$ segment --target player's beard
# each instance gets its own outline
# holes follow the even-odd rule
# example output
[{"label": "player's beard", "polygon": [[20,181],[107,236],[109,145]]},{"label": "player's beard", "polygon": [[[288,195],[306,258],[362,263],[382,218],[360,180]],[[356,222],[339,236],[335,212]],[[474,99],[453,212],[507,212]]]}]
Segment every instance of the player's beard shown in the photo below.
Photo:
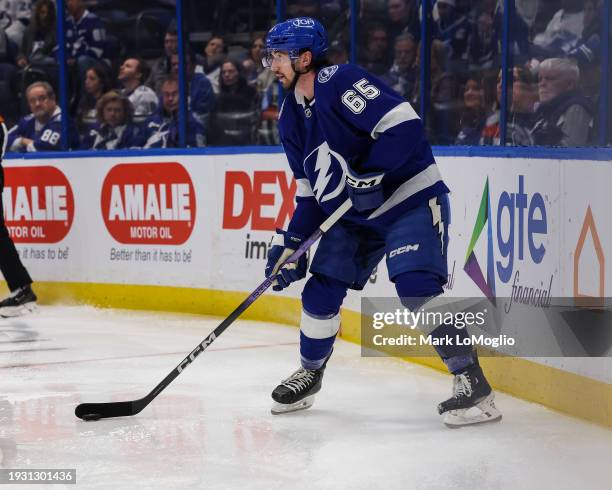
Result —
[{"label": "player's beard", "polygon": [[298,79],[299,79],[300,73],[294,70],[294,75],[293,79],[290,84],[287,90],[291,91],[295,91]]}]

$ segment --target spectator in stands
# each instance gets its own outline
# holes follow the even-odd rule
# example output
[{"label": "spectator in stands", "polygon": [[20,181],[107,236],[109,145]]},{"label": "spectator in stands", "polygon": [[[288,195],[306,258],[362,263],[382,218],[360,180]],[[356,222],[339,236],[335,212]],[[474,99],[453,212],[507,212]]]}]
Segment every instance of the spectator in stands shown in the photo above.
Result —
[{"label": "spectator in stands", "polygon": [[225,40],[222,36],[213,34],[205,46],[204,55],[197,60],[199,66],[196,68],[196,72],[203,72],[209,79],[215,93],[219,93],[219,85],[220,67],[227,51]]},{"label": "spectator in stands", "polygon": [[[26,99],[31,110],[31,114],[21,119],[17,125],[10,130],[7,144],[7,148],[12,151],[25,152],[62,150],[61,137],[61,111],[56,102],[55,94],[51,85],[45,82],[35,82],[26,89]],[[71,137],[70,146],[74,148],[78,146],[78,137],[75,130],[68,131]]]},{"label": "spectator in stands", "polygon": [[580,38],[582,34],[584,23],[584,0],[561,0],[561,10],[556,12],[548,24],[544,32],[538,34],[534,37],[533,44],[533,54],[540,59],[545,56],[560,55],[567,52]]},{"label": "spectator in stands", "polygon": [[258,36],[253,39],[248,57],[242,61],[242,65],[247,82],[252,86],[256,85],[257,78],[263,71],[262,59],[264,54],[265,44],[265,40],[263,36]]},{"label": "spectator in stands", "polygon": [[388,0],[387,7],[388,17],[390,22],[388,27],[390,38],[394,39],[398,36],[404,34],[411,34],[416,41],[420,41],[419,1],[415,0]]},{"label": "spectator in stands", "polygon": [[78,79],[81,84],[84,82],[86,70],[103,60],[104,53],[106,46],[106,33],[103,24],[96,15],[85,8],[84,0],[67,0],[66,3],[69,15],[66,20],[66,48],[67,64],[72,67],[76,67]]},{"label": "spectator in stands", "polygon": [[[497,78],[497,82],[495,88],[495,98],[493,103],[487,116],[480,140],[480,145],[500,145],[501,141],[501,128],[500,124],[501,120],[502,85],[502,79],[501,70],[500,70]],[[488,81],[484,81],[485,85]]]},{"label": "spectator in stands", "polygon": [[145,61],[139,58],[128,58],[122,64],[119,71],[118,80],[123,88],[121,94],[128,98],[133,107],[134,122],[138,124],[144,122],[144,120],[156,112],[158,105],[158,98],[155,92],[144,84],[148,76],[148,67]]},{"label": "spectator in stands", "polygon": [[240,65],[236,61],[230,60],[225,60],[221,67],[220,92],[216,101],[216,110],[219,112],[241,112],[253,110],[256,106],[257,101],[256,90],[247,84],[246,80],[240,70]]},{"label": "spectator in stands", "polygon": [[25,30],[30,21],[32,12],[32,0],[0,0],[0,19],[8,19],[10,24],[6,29],[6,33],[11,42],[17,46],[21,45]]},{"label": "spectator in stands", "polygon": [[432,81],[430,106],[428,114],[428,120],[429,139],[440,145],[453,145],[459,130],[460,114],[462,103],[459,84],[457,80],[457,76],[450,73],[442,73],[440,77]]},{"label": "spectator in stands", "polygon": [[17,59],[17,65],[22,68],[29,64],[42,64],[46,65],[55,63],[54,53],[57,47],[56,36],[56,12],[55,5],[52,0],[38,0],[35,5],[32,19],[26,29]]},{"label": "spectator in stands", "polygon": [[[195,71],[190,53],[186,53],[184,58],[185,62],[185,75],[187,86],[187,91],[189,95],[188,102],[188,110],[193,117],[206,129],[208,126],[208,117],[215,104],[215,96],[212,85],[208,77]],[[172,77],[179,80],[179,63],[178,54],[171,56]]]},{"label": "spectator in stands", "polygon": [[599,85],[601,70],[600,62],[601,56],[601,4],[600,0],[586,0],[584,4],[584,16],[583,20],[584,24],[582,35],[575,45],[566,56],[575,59],[580,69],[583,89],[587,95],[592,96],[599,93]]},{"label": "spectator in stands", "polygon": [[98,101],[96,107],[98,122],[91,126],[88,132],[82,141],[81,147],[84,149],[109,150],[140,147],[142,143],[139,128],[132,123],[133,108],[129,99],[115,91],[111,91],[104,94]]},{"label": "spectator in stands", "polygon": [[[469,2],[473,5],[467,16],[471,27],[468,43],[468,50],[471,69],[479,69],[477,65],[488,61],[487,52],[499,57],[503,24],[503,8],[504,2],[500,0],[481,0],[476,2]],[[527,61],[530,44],[530,27],[521,13],[520,0],[515,0],[516,8],[510,20],[511,26],[511,38],[512,46],[509,48],[513,54],[514,64]],[[493,61],[487,68],[500,66],[501,60]],[[493,38],[497,45],[489,44],[489,37]],[[490,20],[491,33],[487,35]],[[536,4],[538,0],[525,0]],[[485,58],[479,61],[481,57]]]},{"label": "spectator in stands", "polygon": [[372,23],[366,29],[366,36],[365,34],[366,43],[362,50],[360,50],[360,59],[359,64],[372,73],[379,76],[384,75],[389,69],[391,64],[388,35],[386,28],[383,24],[377,23]]},{"label": "spectator in stands", "polygon": [[[531,134],[531,129],[535,122],[535,107],[539,100],[537,78],[526,66],[518,66],[513,69],[513,78],[512,93],[510,111],[507,122],[507,144],[514,146],[530,146],[534,144]],[[501,92],[501,81],[498,81],[499,89]]]},{"label": "spectator in stands", "polygon": [[[157,114],[147,119],[144,126],[144,148],[174,148],[179,147],[179,124],[178,120],[179,102],[179,88],[178,81],[174,78],[170,77],[163,81],[161,87],[161,104]],[[205,130],[201,123],[196,120],[189,112],[186,123],[186,140],[187,146],[194,147],[200,147],[205,146]]]},{"label": "spectator in stands", "polygon": [[97,119],[97,111],[96,106],[99,99],[106,93],[110,91],[112,87],[109,73],[105,65],[99,64],[87,69],[84,87],[86,93],[81,97],[77,111],[77,121],[79,128],[85,128],[94,124]]},{"label": "spectator in stands", "polygon": [[0,25],[0,80],[10,80],[15,76],[16,70],[15,66],[17,53],[17,47],[7,36],[4,29]]},{"label": "spectator in stands", "polygon": [[580,70],[573,60],[558,58],[551,58],[543,61],[539,66],[539,82],[538,89],[540,101],[535,117],[536,121],[531,133],[536,145],[571,147],[585,146],[589,143],[594,121],[593,117],[594,111],[590,101],[579,92]]},{"label": "spectator in stands", "polygon": [[437,0],[436,5],[438,13],[438,19],[434,22],[433,37],[442,41],[447,49],[449,59],[451,63],[456,64],[467,60],[467,51],[470,28],[467,18],[456,11],[456,0]]},{"label": "spectator in stands", "polygon": [[329,61],[330,65],[336,65],[345,64],[349,61],[347,49],[345,45],[342,41],[338,40],[331,42],[328,49],[327,58]]},{"label": "spectator in stands", "polygon": [[153,89],[157,93],[159,93],[161,88],[161,83],[171,74],[171,64],[170,60],[171,56],[178,53],[178,36],[176,24],[175,22],[171,22],[165,34],[164,41],[164,53],[162,56],[155,60],[151,68],[151,73],[147,80],[146,84]]},{"label": "spectator in stands", "polygon": [[476,23],[476,27],[470,34],[468,44],[468,68],[473,71],[493,68],[498,67],[500,63],[499,56],[500,33],[495,29],[494,22],[494,18],[488,13],[483,11],[479,15]]},{"label": "spectator in stands", "polygon": [[485,125],[485,113],[486,109],[485,102],[485,91],[482,79],[478,76],[473,76],[468,79],[466,83],[463,96],[464,106],[461,112],[460,121],[460,130],[455,143],[457,145],[478,145],[480,141],[482,131]]},{"label": "spectator in stands", "polygon": [[255,143],[255,129],[259,122],[258,107],[258,102],[255,89],[248,85],[240,70],[240,64],[232,60],[225,60],[221,67],[220,90],[215,103],[215,109],[211,115],[212,120],[209,131],[209,144],[218,145],[239,145]]},{"label": "spectator in stands", "polygon": [[[435,88],[439,81],[443,79],[446,76],[448,68],[448,56],[444,44],[439,40],[434,39],[431,43],[430,56],[430,65],[429,76],[431,92],[433,94]],[[420,61],[421,55],[420,42],[417,46],[417,51],[415,68],[417,75],[413,96],[409,101],[417,108],[420,106]]]},{"label": "spectator in stands", "polygon": [[412,97],[415,87],[418,75],[415,62],[417,57],[417,43],[411,34],[401,34],[395,39],[394,52],[394,62],[388,73],[382,77],[389,85],[401,95],[408,100]]}]

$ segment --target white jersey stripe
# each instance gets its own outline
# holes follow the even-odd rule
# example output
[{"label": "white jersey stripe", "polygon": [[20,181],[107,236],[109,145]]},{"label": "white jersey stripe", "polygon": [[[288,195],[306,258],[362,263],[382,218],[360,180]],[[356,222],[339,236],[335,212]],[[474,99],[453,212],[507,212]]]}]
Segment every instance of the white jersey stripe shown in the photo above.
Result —
[{"label": "white jersey stripe", "polygon": [[309,181],[305,178],[302,179],[296,179],[297,184],[297,188],[296,197],[315,197],[313,192]]},{"label": "white jersey stripe", "polygon": [[380,134],[393,127],[404,122],[420,118],[409,102],[403,102],[384,115],[378,122],[372,131],[370,136],[374,139],[377,139]]},{"label": "white jersey stripe", "polygon": [[367,217],[370,220],[378,217],[393,207],[399,204],[415,194],[433,185],[438,181],[442,181],[442,177],[436,164],[434,162],[425,169],[398,187],[392,195],[378,208],[374,212]]}]

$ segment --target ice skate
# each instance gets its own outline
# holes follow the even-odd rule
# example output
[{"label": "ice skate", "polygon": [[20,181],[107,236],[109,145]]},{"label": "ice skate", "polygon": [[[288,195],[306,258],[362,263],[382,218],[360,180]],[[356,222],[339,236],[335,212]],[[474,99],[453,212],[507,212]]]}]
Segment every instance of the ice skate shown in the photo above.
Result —
[{"label": "ice skate", "polygon": [[502,414],[494,405],[494,394],[480,367],[477,363],[467,368],[464,372],[455,375],[453,383],[453,397],[439,404],[438,409],[439,414],[444,414],[444,424],[454,429],[461,426],[502,420]]},{"label": "ice skate", "polygon": [[289,377],[281,382],[274,390],[271,395],[274,401],[274,404],[271,409],[271,413],[275,415],[302,410],[309,408],[313,405],[315,396],[321,389],[324,372],[328,358],[320,369],[312,370],[306,369],[301,367]]},{"label": "ice skate", "polygon": [[27,285],[12,292],[11,295],[0,302],[0,317],[4,318],[20,316],[36,310],[37,308],[36,302],[37,298],[30,285]]}]

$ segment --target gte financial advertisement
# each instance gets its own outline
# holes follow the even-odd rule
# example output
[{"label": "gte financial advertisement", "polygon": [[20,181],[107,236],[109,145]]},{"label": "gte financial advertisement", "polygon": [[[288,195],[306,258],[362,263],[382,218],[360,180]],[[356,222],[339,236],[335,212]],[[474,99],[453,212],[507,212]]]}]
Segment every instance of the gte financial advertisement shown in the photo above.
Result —
[{"label": "gte financial advertisement", "polygon": [[[285,228],[294,210],[297,186],[281,153],[224,155],[113,159],[11,160],[6,162],[3,204],[6,223],[24,261],[38,280],[141,284],[197,287],[248,292],[260,284],[271,238],[277,228]],[[548,315],[572,332],[581,318],[568,311],[555,311],[556,298],[571,298],[571,308],[576,298],[598,298],[603,305],[610,273],[604,262],[612,234],[602,182],[611,181],[610,169],[593,162],[443,157],[438,159],[442,175],[452,190],[448,274],[442,298],[487,306],[489,337],[511,336],[519,343],[530,340],[535,349],[524,355],[552,355],[548,345],[563,343],[553,354],[563,355],[568,345],[581,355],[606,355],[610,345],[597,349],[578,334],[567,338],[541,326]],[[364,292],[350,292],[343,306],[354,311],[363,311],[362,299],[394,299],[396,295],[383,260],[372,274]],[[302,284],[296,284],[280,294],[299,299]]]}]

